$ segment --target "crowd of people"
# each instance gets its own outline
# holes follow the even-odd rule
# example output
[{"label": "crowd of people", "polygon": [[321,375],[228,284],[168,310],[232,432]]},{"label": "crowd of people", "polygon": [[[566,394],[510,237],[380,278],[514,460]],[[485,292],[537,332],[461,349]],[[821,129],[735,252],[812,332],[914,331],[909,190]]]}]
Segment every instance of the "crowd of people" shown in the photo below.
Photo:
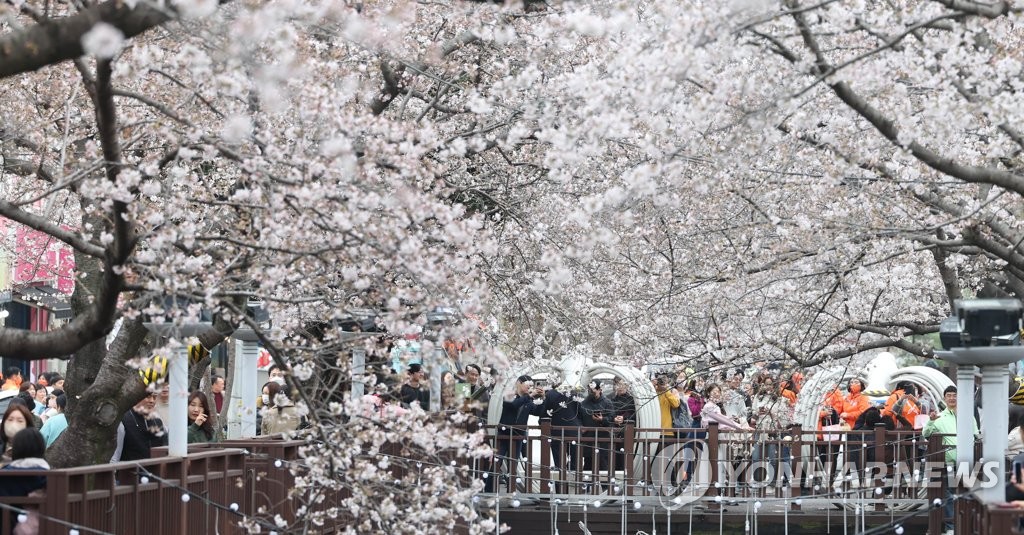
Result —
[{"label": "crowd of people", "polygon": [[[59,373],[43,373],[33,382],[23,380],[20,368],[13,367],[7,370],[0,392],[0,410],[4,411],[0,425],[0,465],[5,465],[17,460],[15,446],[19,433],[28,430],[38,433],[42,440],[44,454],[69,427],[66,413],[67,397],[64,392],[65,380]],[[111,462],[130,461],[149,458],[153,447],[166,446],[168,440],[166,424],[170,397],[170,386],[165,382],[151,388],[141,400],[123,414],[118,424]],[[224,409],[225,378],[213,374],[209,379],[209,397],[202,388],[189,392],[187,400],[187,443],[206,443],[219,441],[226,426],[220,417]],[[251,402],[259,409],[259,433],[268,435],[290,432],[299,428],[303,420],[290,400],[285,384],[284,373],[275,365],[269,370],[270,380],[264,384],[260,398]]]}]

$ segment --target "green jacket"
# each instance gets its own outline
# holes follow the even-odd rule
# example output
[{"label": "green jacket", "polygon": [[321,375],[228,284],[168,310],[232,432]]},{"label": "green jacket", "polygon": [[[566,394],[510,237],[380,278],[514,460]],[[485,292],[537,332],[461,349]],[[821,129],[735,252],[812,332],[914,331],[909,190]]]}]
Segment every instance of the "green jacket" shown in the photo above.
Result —
[{"label": "green jacket", "polygon": [[212,438],[208,438],[205,432],[198,426],[193,423],[188,426],[187,437],[187,441],[189,444],[194,443],[208,443],[217,442],[216,432]]},{"label": "green jacket", "polygon": [[[937,419],[931,420],[927,423],[922,431],[923,436],[926,438],[935,433],[943,434],[942,445],[949,447],[945,453],[945,462],[950,463],[955,462],[957,457],[957,439],[956,435],[957,431],[957,416],[955,411],[948,408],[941,412]],[[977,422],[974,422],[974,434],[976,438],[979,433]]]}]

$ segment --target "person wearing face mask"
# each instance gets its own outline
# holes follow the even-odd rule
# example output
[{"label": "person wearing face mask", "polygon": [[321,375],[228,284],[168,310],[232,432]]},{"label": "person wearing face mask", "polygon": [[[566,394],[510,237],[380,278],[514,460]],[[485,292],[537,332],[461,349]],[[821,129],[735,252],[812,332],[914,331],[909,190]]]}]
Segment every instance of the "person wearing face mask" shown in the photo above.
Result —
[{"label": "person wearing face mask", "polygon": [[269,435],[293,432],[299,427],[301,417],[293,403],[289,400],[278,382],[269,380],[263,387],[262,401],[264,406],[261,424],[261,435]]},{"label": "person wearing face mask", "polygon": [[[18,432],[11,441],[12,445],[11,451],[12,459],[11,463],[3,467],[4,471],[31,470],[49,470],[49,466],[43,457],[45,452],[45,443],[38,430],[30,427]],[[47,479],[43,476],[14,476],[8,475],[0,479],[0,496],[27,496],[34,491],[45,488]],[[9,474],[17,472],[6,472]]]},{"label": "person wearing face mask", "polygon": [[277,382],[279,385],[283,386],[285,385],[284,372],[279,366],[275,364],[270,367],[268,371],[269,380]]},{"label": "person wearing face mask", "polygon": [[862,392],[864,387],[863,382],[859,379],[854,378],[849,381],[847,389],[848,393],[842,404],[842,411],[839,418],[848,425],[851,430],[854,426],[859,416],[871,405],[870,401]]},{"label": "person wearing face mask", "polygon": [[12,449],[14,436],[20,431],[32,425],[32,414],[23,404],[13,404],[8,407],[0,423],[0,429],[2,429],[2,435],[0,461],[6,464],[12,460]]},{"label": "person wearing face mask", "polygon": [[[280,387],[284,387],[286,384],[284,377],[284,373],[280,367],[275,363],[268,368],[268,373],[269,381],[276,382]],[[265,406],[263,401],[263,397],[262,395],[256,400],[259,411],[258,414],[262,414],[262,410]]]}]

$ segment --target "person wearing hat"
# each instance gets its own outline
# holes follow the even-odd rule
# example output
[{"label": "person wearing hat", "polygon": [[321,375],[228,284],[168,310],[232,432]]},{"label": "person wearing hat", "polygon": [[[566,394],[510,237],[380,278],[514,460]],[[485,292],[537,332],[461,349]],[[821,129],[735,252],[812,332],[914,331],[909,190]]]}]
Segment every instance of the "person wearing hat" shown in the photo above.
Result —
[{"label": "person wearing hat", "polygon": [[403,383],[400,389],[400,399],[404,407],[412,408],[413,404],[418,404],[423,411],[429,410],[430,404],[430,390],[424,387],[425,374],[420,363],[414,363],[409,365],[407,381]]}]

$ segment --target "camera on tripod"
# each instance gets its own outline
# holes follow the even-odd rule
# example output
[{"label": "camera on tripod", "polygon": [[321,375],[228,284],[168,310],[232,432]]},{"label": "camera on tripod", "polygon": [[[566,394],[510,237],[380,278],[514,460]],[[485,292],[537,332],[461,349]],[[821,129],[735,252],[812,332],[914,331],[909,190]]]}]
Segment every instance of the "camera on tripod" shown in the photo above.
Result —
[{"label": "camera on tripod", "polygon": [[1024,307],[1018,299],[966,299],[954,301],[954,315],[942,321],[940,325],[940,340],[943,348],[947,350],[964,347],[978,347],[1019,345],[1024,314]]}]

